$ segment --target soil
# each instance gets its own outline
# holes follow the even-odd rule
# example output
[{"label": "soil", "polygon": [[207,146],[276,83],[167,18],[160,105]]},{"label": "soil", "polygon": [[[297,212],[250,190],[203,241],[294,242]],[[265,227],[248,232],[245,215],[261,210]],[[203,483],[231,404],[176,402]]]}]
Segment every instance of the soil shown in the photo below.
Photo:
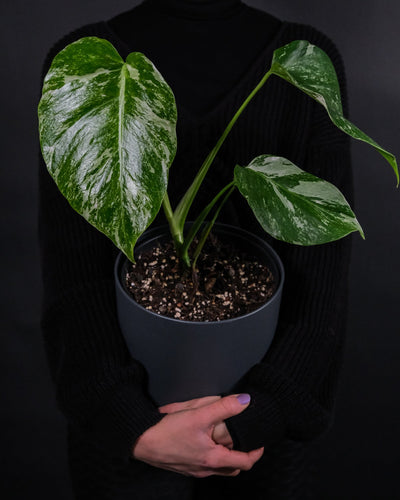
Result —
[{"label": "soil", "polygon": [[183,268],[176,255],[172,243],[165,243],[140,254],[137,258],[135,264],[129,264],[126,276],[126,289],[140,305],[158,314],[181,320],[196,321],[220,321],[244,315],[262,306],[273,294],[276,288],[274,277],[266,265],[229,244],[221,241],[211,234],[197,262],[196,272]]}]

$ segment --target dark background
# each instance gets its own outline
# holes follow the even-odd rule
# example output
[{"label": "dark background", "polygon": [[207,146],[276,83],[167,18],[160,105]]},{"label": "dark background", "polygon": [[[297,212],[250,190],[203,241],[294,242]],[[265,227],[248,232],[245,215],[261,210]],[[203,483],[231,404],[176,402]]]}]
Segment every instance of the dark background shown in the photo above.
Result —
[{"label": "dark background", "polygon": [[[50,46],[65,33],[83,24],[108,18],[139,3],[128,0],[61,0],[1,0],[1,8],[1,155],[1,261],[2,265],[0,350],[1,356],[1,449],[2,499],[24,499],[32,496],[42,499],[71,499],[66,462],[64,420],[56,408],[38,325],[41,288],[36,231],[37,170],[37,136],[36,107],[40,91],[41,64]],[[395,189],[394,175],[381,157],[365,145],[352,141],[356,192],[356,212],[367,236],[365,243],[355,235],[352,264],[349,333],[334,426],[318,443],[318,497],[322,500],[336,499],[363,500],[400,498],[398,475],[400,434],[399,421],[400,330],[398,323],[400,272],[399,258],[400,250],[400,192]],[[400,158],[400,37],[399,33],[400,3],[396,0],[341,0],[329,2],[313,0],[247,0],[247,4],[267,10],[283,19],[311,24],[323,31],[334,40],[343,56],[347,71],[351,120]]]}]

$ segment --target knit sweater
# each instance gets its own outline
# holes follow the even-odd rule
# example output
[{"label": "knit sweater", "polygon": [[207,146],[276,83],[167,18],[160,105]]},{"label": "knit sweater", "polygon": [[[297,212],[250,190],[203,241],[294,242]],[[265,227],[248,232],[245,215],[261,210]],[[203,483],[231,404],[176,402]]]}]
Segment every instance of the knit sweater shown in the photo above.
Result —
[{"label": "knit sweater", "polygon": [[[171,498],[194,498],[198,481],[147,466],[131,459],[132,446],[140,435],[163,418],[147,392],[145,368],[129,355],[118,325],[114,293],[113,266],[117,251],[111,242],[74,211],[59,192],[41,160],[39,169],[40,187],[39,229],[44,285],[42,325],[46,350],[59,406],[66,417],[70,432],[70,462],[77,498],[125,498],[122,492],[141,482],[145,492],[151,483],[156,490],[133,498],[164,498],[159,492],[172,488]],[[79,29],[59,41],[50,51],[44,67],[45,73],[56,53],[68,44],[84,36],[95,36],[109,40],[124,58],[131,51],[141,51],[151,59],[174,91],[178,112],[178,151],[170,171],[169,190],[171,200],[179,199],[236,110],[269,68],[273,50],[295,39],[305,39],[325,50],[333,61],[340,83],[345,113],[347,109],[343,63],[337,49],[327,37],[309,26],[282,22],[237,0],[208,1],[146,0],[143,4],[109,21],[92,24]],[[236,449],[247,450],[265,446],[265,458],[251,471],[238,476],[233,492],[257,475],[261,491],[275,498],[267,487],[280,472],[263,472],[262,463],[278,463],[277,454],[289,443],[309,441],[327,429],[331,421],[344,337],[350,238],[311,248],[275,241],[263,232],[244,199],[236,192],[221,212],[220,220],[243,227],[265,238],[277,250],[285,266],[286,278],[279,322],[273,343],[261,362],[251,368],[232,390],[251,394],[251,405],[242,413],[226,421]],[[286,157],[303,169],[332,182],[352,201],[352,190],[349,139],[331,124],[323,107],[278,77],[272,77],[254,99],[235,125],[212,166],[193,209],[194,215],[222,186],[231,181],[235,164],[245,165],[258,155],[267,153]],[[202,480],[201,491],[209,485],[216,492],[220,483],[228,491],[223,477]],[[154,223],[163,221],[161,214]],[[284,491],[283,486],[273,491]]]}]

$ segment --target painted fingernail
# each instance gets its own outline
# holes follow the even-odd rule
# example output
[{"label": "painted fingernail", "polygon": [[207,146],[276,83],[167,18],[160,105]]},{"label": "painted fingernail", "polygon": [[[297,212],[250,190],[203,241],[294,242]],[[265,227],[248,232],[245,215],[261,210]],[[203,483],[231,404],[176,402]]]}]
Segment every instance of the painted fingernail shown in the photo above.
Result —
[{"label": "painted fingernail", "polygon": [[249,403],[251,398],[249,394],[245,393],[244,393],[237,396],[237,400],[238,400],[240,404],[245,405]]}]

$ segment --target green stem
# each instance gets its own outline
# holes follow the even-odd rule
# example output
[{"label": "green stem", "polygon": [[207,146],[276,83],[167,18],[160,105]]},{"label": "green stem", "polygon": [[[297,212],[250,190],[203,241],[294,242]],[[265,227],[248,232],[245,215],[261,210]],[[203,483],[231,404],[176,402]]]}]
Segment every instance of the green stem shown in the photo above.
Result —
[{"label": "green stem", "polygon": [[222,208],[231,194],[235,188],[233,181],[229,190],[218,207],[212,219],[206,226],[203,231],[201,235],[200,240],[196,248],[193,256],[192,269],[196,269],[197,260],[209,235],[214,224]]},{"label": "green stem", "polygon": [[234,181],[230,182],[232,183],[227,184],[201,212],[194,222],[184,240],[183,244],[181,248],[181,256],[185,261],[189,259],[188,250],[193,240],[205,219],[211,210],[226,191],[230,189],[234,186]]},{"label": "green stem", "polygon": [[168,195],[166,192],[162,203],[165,215],[168,222],[172,238],[174,242],[175,247],[178,253],[183,243],[183,232],[179,230],[170,202]]},{"label": "green stem", "polygon": [[180,201],[174,213],[174,217],[177,223],[179,230],[183,232],[183,228],[189,211],[195,197],[216,155],[221,147],[227,136],[241,114],[252,99],[262,87],[272,73],[270,69],[264,76],[242,104],[231,120],[215,146],[211,151],[200,168],[194,180]]}]

